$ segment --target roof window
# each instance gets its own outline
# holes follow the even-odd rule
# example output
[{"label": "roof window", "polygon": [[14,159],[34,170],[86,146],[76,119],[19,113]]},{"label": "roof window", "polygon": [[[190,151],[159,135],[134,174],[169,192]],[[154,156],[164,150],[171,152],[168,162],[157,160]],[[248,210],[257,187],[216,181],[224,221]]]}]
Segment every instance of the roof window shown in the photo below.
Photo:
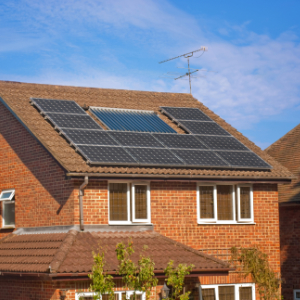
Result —
[{"label": "roof window", "polygon": [[100,107],[90,107],[90,111],[110,130],[126,131],[145,132],[175,133],[178,133],[168,125],[162,120],[152,111],[135,110],[127,109],[104,108]]}]

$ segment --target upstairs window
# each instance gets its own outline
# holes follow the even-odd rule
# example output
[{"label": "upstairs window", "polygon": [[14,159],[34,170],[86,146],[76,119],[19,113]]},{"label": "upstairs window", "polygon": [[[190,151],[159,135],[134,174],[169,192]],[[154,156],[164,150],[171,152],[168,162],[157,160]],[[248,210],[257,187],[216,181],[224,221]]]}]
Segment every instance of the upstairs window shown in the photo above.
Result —
[{"label": "upstairs window", "polygon": [[15,226],[15,202],[14,200],[15,190],[13,189],[9,190],[5,190],[1,192],[0,197],[0,202],[2,202],[2,228],[14,228]]},{"label": "upstairs window", "polygon": [[151,223],[150,212],[150,185],[147,183],[124,183],[116,182],[118,183],[111,182],[109,185],[109,224],[122,224],[145,223]]},{"label": "upstairs window", "polygon": [[253,222],[253,193],[251,185],[239,185],[237,186],[225,184],[199,184],[197,194],[197,206],[198,223],[217,223],[222,224],[243,223],[249,223]]}]

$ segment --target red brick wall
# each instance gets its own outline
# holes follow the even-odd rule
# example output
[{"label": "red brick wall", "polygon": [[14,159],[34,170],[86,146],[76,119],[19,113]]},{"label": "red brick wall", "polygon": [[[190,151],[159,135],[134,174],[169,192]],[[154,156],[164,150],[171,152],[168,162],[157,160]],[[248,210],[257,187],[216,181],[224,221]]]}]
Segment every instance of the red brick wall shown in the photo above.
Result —
[{"label": "red brick wall", "polygon": [[[27,131],[1,103],[0,106],[0,190],[13,188],[16,190],[15,199],[16,227],[30,227],[60,225],[68,225],[74,223],[74,205],[73,184],[71,180],[66,180],[64,171],[59,165],[37,141]],[[3,205],[0,205],[0,238],[12,231],[1,229],[2,225],[1,209]]]},{"label": "red brick wall", "polygon": [[284,297],[284,299],[293,299],[293,289],[300,289],[300,238],[300,205],[295,204],[292,206],[280,206],[280,231],[281,253],[281,270],[284,281],[282,285],[282,294]]}]

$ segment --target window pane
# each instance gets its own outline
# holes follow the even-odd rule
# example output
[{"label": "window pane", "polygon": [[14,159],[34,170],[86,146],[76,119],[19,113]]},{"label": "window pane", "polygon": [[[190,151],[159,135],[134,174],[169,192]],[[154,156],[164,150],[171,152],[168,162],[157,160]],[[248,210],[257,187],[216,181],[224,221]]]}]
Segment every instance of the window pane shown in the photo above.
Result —
[{"label": "window pane", "polygon": [[200,186],[200,218],[206,219],[205,218],[209,219],[214,218],[214,210],[213,193],[214,187],[212,186]]},{"label": "window pane", "polygon": [[251,218],[251,212],[250,193],[250,187],[240,187],[240,218],[244,219],[249,218]]},{"label": "window pane", "polygon": [[12,194],[12,192],[5,192],[1,195],[1,199],[9,199],[9,198]]},{"label": "window pane", "polygon": [[13,202],[5,203],[5,202],[3,203],[4,211],[3,215],[4,221],[4,225],[6,226],[11,225],[15,225],[15,203]]},{"label": "window pane", "polygon": [[135,185],[135,218],[138,219],[147,219],[147,186],[145,185]]},{"label": "window pane", "polygon": [[240,287],[239,289],[240,299],[238,300],[252,300],[252,288],[250,287]]},{"label": "window pane", "polygon": [[218,216],[218,220],[233,220],[233,214],[232,195],[232,186],[230,185],[218,185],[217,188],[217,200]]},{"label": "window pane", "polygon": [[110,202],[110,220],[113,221],[127,221],[127,215],[128,217],[127,210],[127,183],[111,183],[109,184],[110,192],[109,200]]},{"label": "window pane", "polygon": [[130,300],[142,300],[142,295],[140,294],[136,294],[134,298],[134,294],[133,294],[131,295],[130,296]]},{"label": "window pane", "polygon": [[219,289],[219,300],[235,300],[234,287],[235,286],[220,286]]},{"label": "window pane", "polygon": [[109,300],[109,295],[107,294],[103,294],[102,296],[102,300]]},{"label": "window pane", "polygon": [[203,300],[215,300],[215,289],[213,288],[211,289],[202,289],[202,296]]}]

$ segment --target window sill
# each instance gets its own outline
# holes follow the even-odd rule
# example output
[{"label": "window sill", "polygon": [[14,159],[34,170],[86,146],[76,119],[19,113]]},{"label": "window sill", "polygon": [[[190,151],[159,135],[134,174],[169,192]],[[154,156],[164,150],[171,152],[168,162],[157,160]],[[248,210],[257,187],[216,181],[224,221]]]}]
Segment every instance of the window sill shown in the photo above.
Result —
[{"label": "window sill", "polygon": [[119,225],[126,226],[124,225],[131,226],[135,226],[154,225],[151,223],[136,223],[120,222],[109,222],[108,225]]},{"label": "window sill", "polygon": [[1,229],[15,229],[15,225],[7,225],[0,228]]},{"label": "window sill", "polygon": [[217,222],[219,221],[215,222],[199,222],[198,220],[197,224],[200,225],[256,225],[256,223],[254,222],[235,222],[237,221],[229,222]]}]

